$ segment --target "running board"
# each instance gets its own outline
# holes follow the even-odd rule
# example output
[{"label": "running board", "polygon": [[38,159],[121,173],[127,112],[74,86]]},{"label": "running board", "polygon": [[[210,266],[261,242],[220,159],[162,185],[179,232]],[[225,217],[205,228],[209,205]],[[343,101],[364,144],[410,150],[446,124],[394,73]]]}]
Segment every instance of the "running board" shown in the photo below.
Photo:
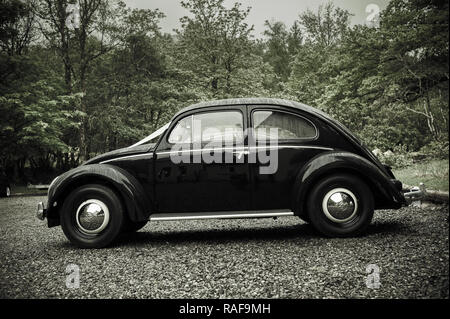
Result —
[{"label": "running board", "polygon": [[152,221],[160,221],[183,220],[210,219],[225,219],[248,218],[268,218],[286,216],[293,216],[294,214],[291,210],[285,209],[287,210],[268,210],[246,211],[220,212],[208,212],[186,213],[159,213],[150,215],[149,220]]}]

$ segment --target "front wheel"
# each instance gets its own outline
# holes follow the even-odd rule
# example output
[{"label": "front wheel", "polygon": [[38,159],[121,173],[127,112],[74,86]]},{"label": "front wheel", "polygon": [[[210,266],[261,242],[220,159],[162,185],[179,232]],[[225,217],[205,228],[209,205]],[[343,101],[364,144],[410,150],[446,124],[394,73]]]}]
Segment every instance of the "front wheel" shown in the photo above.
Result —
[{"label": "front wheel", "polygon": [[312,225],[321,233],[327,236],[334,237],[346,237],[359,235],[365,230],[372,220],[374,211],[374,202],[372,192],[365,182],[355,176],[347,174],[336,174],[321,180],[313,187],[309,195],[307,205],[307,213]]},{"label": "front wheel", "polygon": [[61,212],[61,226],[67,238],[75,245],[82,248],[101,248],[110,244],[119,234],[123,226],[124,220],[124,213],[122,203],[116,194],[109,188],[102,185],[94,184],[88,184],[80,187],[71,192],[64,201]]}]

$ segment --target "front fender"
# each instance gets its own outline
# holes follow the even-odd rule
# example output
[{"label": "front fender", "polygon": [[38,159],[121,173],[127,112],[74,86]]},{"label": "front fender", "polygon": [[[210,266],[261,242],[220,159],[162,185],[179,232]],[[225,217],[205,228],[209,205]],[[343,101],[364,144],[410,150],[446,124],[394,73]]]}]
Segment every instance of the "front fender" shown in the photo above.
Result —
[{"label": "front fender", "polygon": [[293,207],[296,214],[303,216],[308,193],[318,180],[335,173],[348,173],[356,175],[365,181],[372,190],[375,201],[375,209],[386,208],[398,208],[405,204],[405,200],[403,196],[389,176],[388,176],[378,167],[368,160],[356,154],[348,152],[333,151],[320,154],[312,159],[301,169],[296,177],[293,190]]},{"label": "front fender", "polygon": [[89,165],[83,165],[73,169],[59,176],[48,190],[47,215],[49,227],[59,225],[59,211],[65,198],[73,189],[84,184],[97,183],[103,183],[109,186],[121,196],[127,214],[132,221],[142,221],[147,220],[151,210],[151,203],[144,189],[137,179],[125,170],[118,167],[106,164],[91,164]]}]

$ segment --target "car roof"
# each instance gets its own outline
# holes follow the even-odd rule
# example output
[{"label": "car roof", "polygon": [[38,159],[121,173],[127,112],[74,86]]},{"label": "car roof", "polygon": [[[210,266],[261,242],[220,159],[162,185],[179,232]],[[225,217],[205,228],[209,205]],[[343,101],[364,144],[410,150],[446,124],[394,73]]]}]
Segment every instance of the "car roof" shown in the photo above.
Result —
[{"label": "car roof", "polygon": [[226,99],[207,101],[202,102],[194,104],[184,108],[178,112],[175,116],[177,116],[185,112],[208,107],[220,106],[237,105],[276,105],[289,107],[301,110],[310,113],[319,114],[324,117],[331,120],[331,118],[325,113],[320,110],[302,103],[297,102],[289,100],[276,98],[233,98],[231,99]]}]

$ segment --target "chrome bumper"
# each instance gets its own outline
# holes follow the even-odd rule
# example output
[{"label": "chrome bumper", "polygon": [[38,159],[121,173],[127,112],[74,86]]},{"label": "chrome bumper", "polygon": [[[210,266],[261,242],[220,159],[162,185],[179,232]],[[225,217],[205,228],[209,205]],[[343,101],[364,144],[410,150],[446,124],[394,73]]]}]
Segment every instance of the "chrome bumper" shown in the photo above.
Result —
[{"label": "chrome bumper", "polygon": [[426,191],[425,187],[423,183],[420,183],[419,187],[414,187],[408,192],[406,192],[403,194],[406,200],[408,205],[412,203],[413,202],[423,200],[425,196],[426,192]]},{"label": "chrome bumper", "polygon": [[36,217],[40,220],[44,220],[46,217],[46,208],[45,210],[43,202],[39,202],[37,206]]}]

